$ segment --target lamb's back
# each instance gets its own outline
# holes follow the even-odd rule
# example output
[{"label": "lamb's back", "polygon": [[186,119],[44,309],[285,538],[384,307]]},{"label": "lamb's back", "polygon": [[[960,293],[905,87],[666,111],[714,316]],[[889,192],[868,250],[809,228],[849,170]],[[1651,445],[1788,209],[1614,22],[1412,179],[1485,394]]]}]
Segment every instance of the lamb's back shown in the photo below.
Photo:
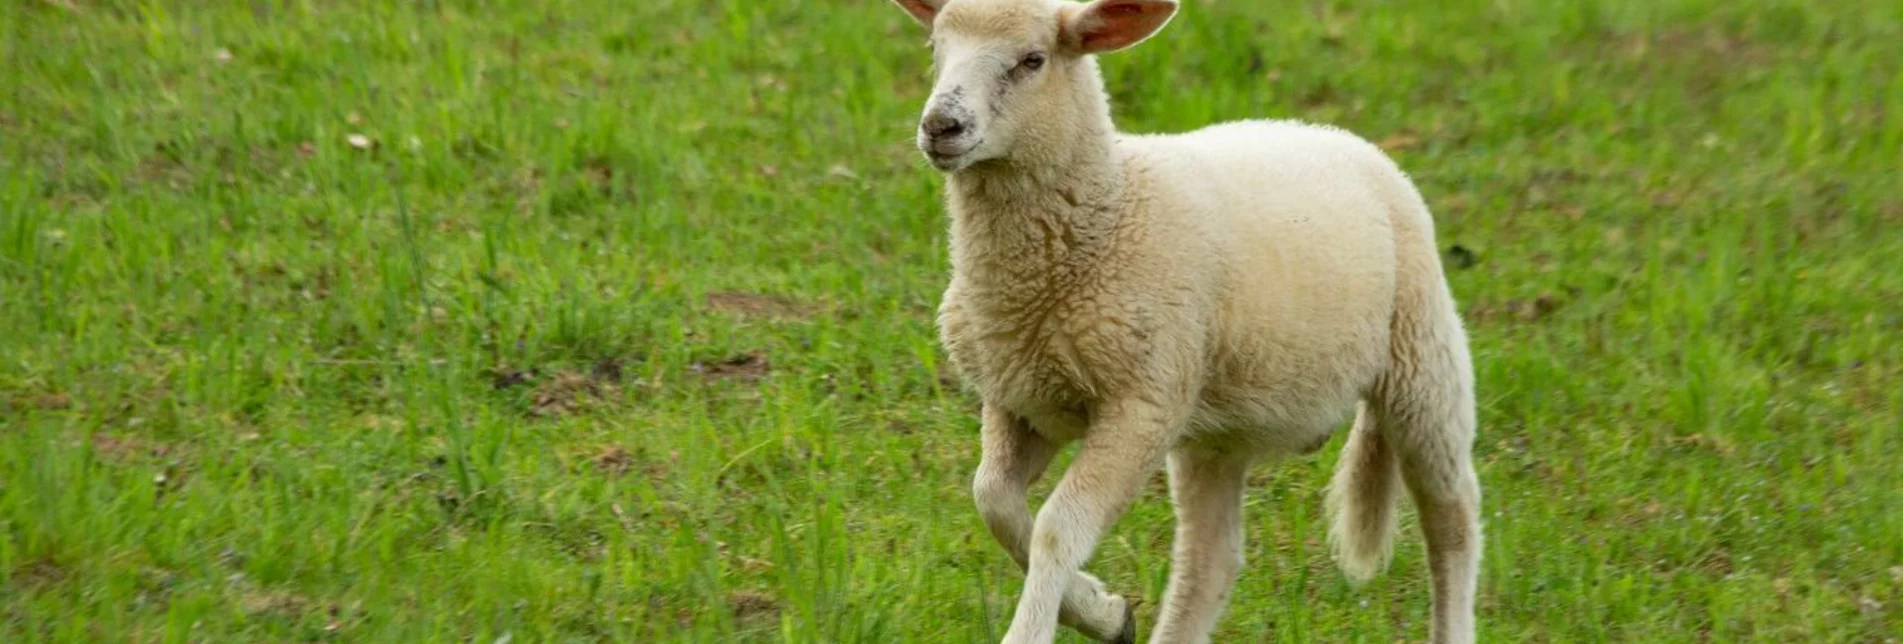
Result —
[{"label": "lamb's back", "polygon": [[1337,419],[1385,367],[1396,280],[1396,217],[1406,217],[1407,180],[1377,147],[1342,130],[1291,122],[1249,121],[1222,124],[1178,135],[1127,138],[1129,152],[1143,159],[1166,207],[1157,217],[1200,232],[1223,262],[1216,288],[1223,295],[1212,354],[1212,381],[1207,396],[1205,425],[1260,423],[1320,431]]}]

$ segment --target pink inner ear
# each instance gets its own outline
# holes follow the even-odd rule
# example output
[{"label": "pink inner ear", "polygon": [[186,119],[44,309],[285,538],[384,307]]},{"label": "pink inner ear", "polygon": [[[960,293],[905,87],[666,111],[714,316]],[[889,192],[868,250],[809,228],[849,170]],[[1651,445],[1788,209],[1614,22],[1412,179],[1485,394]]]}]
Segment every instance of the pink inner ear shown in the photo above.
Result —
[{"label": "pink inner ear", "polygon": [[1160,25],[1158,21],[1174,8],[1170,3],[1139,0],[1102,2],[1091,10],[1096,13],[1094,23],[1084,28],[1077,38],[1085,50],[1100,51],[1119,49],[1140,40]]},{"label": "pink inner ear", "polygon": [[933,2],[926,0],[897,0],[897,3],[922,24],[929,26],[933,23],[937,9]]}]

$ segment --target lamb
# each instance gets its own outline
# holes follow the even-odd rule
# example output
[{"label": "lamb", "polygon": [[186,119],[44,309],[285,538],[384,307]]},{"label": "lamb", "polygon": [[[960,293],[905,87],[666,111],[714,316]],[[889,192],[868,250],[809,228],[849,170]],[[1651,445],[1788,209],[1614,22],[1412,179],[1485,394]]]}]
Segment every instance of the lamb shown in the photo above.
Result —
[{"label": "lamb", "polygon": [[[1080,569],[1156,468],[1166,465],[1177,522],[1170,579],[1151,642],[1207,642],[1242,566],[1242,501],[1247,471],[1258,461],[1318,451],[1353,411],[1355,419],[1329,489],[1330,541],[1346,575],[1361,582],[1386,565],[1403,484],[1419,508],[1432,583],[1430,632],[1434,642],[1470,642],[1481,536],[1478,483],[1470,460],[1475,427],[1472,367],[1464,330],[1437,254],[1432,217],[1413,183],[1378,147],[1340,129],[1285,121],[1237,121],[1180,134],[1125,134],[1115,128],[1095,55],[1126,49],[1152,36],[1175,16],[1177,4],[1163,0],[893,0],[929,30],[937,78],[918,127],[917,146],[945,178],[953,272],[939,312],[939,336],[955,367],[982,399],[982,455],[972,482],[976,504],[990,532],[1026,573],[1006,643],[1052,642],[1060,622],[1100,641],[1135,642],[1133,604]],[[1027,509],[1027,488],[1071,441],[1082,448],[1035,517]]]}]

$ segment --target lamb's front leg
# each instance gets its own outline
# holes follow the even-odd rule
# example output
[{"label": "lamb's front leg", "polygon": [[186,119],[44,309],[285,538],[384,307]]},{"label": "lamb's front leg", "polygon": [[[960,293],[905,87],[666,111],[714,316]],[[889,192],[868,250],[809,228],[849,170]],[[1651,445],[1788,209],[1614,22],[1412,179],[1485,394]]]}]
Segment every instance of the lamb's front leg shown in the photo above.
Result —
[{"label": "lamb's front leg", "polygon": [[1053,641],[1067,585],[1091,555],[1099,540],[1139,494],[1144,478],[1158,466],[1181,423],[1181,412],[1138,400],[1122,400],[1093,409],[1093,420],[1080,452],[1038,514],[1032,532],[1026,582],[1011,625],[1004,640],[1005,644],[1041,644]]},{"label": "lamb's front leg", "polygon": [[[1029,567],[1029,543],[1033,530],[1032,516],[1027,506],[1028,488],[1045,470],[1059,447],[1033,430],[1025,420],[994,405],[986,404],[983,413],[983,452],[973,483],[974,498],[989,530],[1022,569]],[[1061,622],[1101,641],[1134,642],[1133,620],[1128,602],[1121,597],[1107,592],[1099,580],[1081,571],[1074,574],[1065,588],[1060,617]]]}]

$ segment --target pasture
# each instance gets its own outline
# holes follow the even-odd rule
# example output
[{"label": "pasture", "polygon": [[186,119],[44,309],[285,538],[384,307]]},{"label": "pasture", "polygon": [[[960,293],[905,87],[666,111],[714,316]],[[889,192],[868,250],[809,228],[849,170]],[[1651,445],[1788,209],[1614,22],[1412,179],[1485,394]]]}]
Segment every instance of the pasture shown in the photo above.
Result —
[{"label": "pasture", "polygon": [[[23,0],[0,9],[0,641],[391,641],[985,642],[1002,635],[1021,576],[979,521],[968,488],[978,453],[976,401],[946,368],[933,323],[948,272],[940,182],[911,142],[930,79],[923,32],[886,0],[453,2]],[[1387,147],[1426,194],[1475,351],[1485,546],[1477,618],[1482,642],[1898,642],[1903,626],[1903,382],[1903,3],[1745,0],[1521,0],[1245,2],[1191,0],[1157,38],[1101,59],[1122,129],[1172,132],[1232,118],[1294,118],[1343,126]],[[1247,502],[1245,568],[1217,641],[1382,642],[1425,639],[1428,589],[1419,532],[1406,514],[1393,565],[1365,587],[1350,587],[1327,554],[1321,499],[1341,437],[1316,455],[1255,468]],[[1146,636],[1166,580],[1172,521],[1162,475],[1105,539],[1088,569],[1133,598]]]}]

